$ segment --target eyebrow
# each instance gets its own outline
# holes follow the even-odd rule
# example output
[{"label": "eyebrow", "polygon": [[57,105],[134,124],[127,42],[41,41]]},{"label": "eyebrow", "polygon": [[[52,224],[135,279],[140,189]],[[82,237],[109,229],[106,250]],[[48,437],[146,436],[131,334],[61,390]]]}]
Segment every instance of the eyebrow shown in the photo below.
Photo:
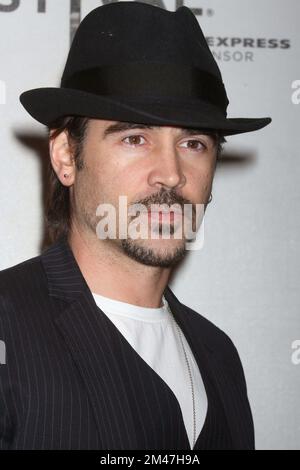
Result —
[{"label": "eyebrow", "polygon": [[[104,130],[103,135],[103,139],[109,135],[110,135],[133,129],[161,129],[161,126],[154,126],[138,123],[134,123],[119,121],[115,123],[110,125]],[[181,132],[185,135],[196,135],[201,134],[209,136],[213,139],[214,143],[216,143],[218,135],[216,131],[212,130],[196,128],[188,128],[184,127],[180,128]]]}]

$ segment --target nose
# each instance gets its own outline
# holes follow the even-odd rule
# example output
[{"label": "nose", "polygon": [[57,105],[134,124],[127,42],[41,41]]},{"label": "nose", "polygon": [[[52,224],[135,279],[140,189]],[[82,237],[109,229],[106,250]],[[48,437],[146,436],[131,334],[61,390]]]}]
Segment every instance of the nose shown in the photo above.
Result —
[{"label": "nose", "polygon": [[159,145],[157,149],[153,153],[153,165],[148,177],[148,182],[150,186],[159,187],[163,186],[167,189],[174,189],[183,187],[186,182],[186,178],[183,172],[179,156],[173,143],[171,142],[164,142]]}]

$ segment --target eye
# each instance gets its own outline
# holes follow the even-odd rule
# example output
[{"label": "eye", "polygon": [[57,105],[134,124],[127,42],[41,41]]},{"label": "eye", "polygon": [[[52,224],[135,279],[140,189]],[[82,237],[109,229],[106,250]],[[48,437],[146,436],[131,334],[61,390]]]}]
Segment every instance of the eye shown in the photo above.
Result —
[{"label": "eye", "polygon": [[141,137],[142,138],[144,137],[140,135],[131,135],[129,136],[128,136],[122,139],[122,141],[126,142],[126,139],[130,139],[128,140],[130,141],[125,143],[129,143],[129,145],[138,145],[138,143]]},{"label": "eye", "polygon": [[[192,143],[192,146],[189,146],[188,148],[193,151],[201,151],[202,149],[206,149],[206,145],[201,142],[200,140],[194,139],[187,140],[189,141],[184,142],[184,144],[188,143]],[[201,146],[200,148],[197,144],[200,144]]]}]

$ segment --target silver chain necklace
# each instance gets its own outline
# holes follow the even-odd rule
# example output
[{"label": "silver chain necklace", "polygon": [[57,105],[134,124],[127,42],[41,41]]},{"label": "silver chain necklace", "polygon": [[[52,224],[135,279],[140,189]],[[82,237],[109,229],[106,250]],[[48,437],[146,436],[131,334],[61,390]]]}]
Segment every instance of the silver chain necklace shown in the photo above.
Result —
[{"label": "silver chain necklace", "polygon": [[190,367],[185,348],[183,343],[181,330],[173,315],[171,310],[168,304],[166,304],[173,321],[175,324],[177,328],[180,340],[182,346],[189,375],[191,387],[192,396],[193,412],[193,444],[192,449],[193,449],[195,445],[196,435],[196,418],[195,403],[195,399],[194,388],[191,370]]}]

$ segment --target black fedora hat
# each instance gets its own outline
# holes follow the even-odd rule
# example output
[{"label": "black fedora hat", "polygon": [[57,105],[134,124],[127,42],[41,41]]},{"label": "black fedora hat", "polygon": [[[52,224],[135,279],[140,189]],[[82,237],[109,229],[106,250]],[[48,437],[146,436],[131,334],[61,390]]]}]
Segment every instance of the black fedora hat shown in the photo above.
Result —
[{"label": "black fedora hat", "polygon": [[103,5],[91,11],[80,24],[73,39],[59,88],[39,88],[26,91],[20,95],[20,101],[27,111],[38,121],[46,125],[51,125],[57,118],[69,115],[84,116],[95,118],[158,125],[170,125],[217,130],[225,136],[258,130],[271,122],[270,117],[254,118],[227,118],[226,110],[229,102],[218,66],[208,46],[200,26],[195,16],[188,7],[182,6],[173,12],[157,6],[135,1],[123,1]]}]

